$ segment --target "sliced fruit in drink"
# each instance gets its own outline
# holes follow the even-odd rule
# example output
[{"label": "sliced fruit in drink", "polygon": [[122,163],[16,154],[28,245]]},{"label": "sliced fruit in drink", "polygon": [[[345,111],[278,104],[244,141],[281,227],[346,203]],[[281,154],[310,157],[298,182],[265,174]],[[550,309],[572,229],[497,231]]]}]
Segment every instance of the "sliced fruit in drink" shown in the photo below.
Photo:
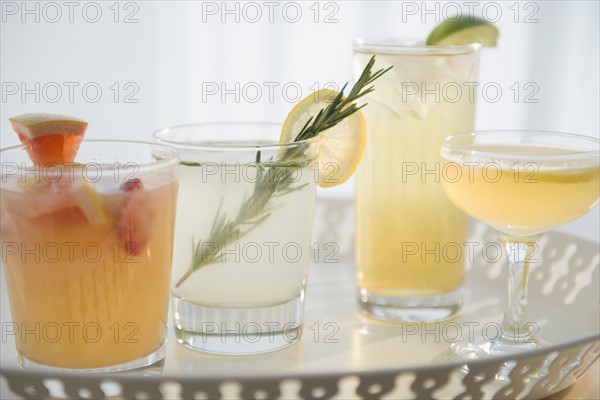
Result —
[{"label": "sliced fruit in drink", "polygon": [[88,222],[94,225],[102,224],[108,222],[107,214],[101,200],[100,196],[96,191],[85,179],[82,178],[77,180],[71,185],[70,190],[71,195],[73,196],[77,205],[85,216]]},{"label": "sliced fruit in drink", "polygon": [[140,256],[147,245],[149,240],[153,217],[151,208],[149,207],[150,201],[147,197],[147,193],[144,189],[142,182],[138,179],[132,179],[122,184],[120,188],[123,193],[124,198],[122,204],[122,211],[117,226],[117,233],[121,246],[129,256]]},{"label": "sliced fruit in drink", "polygon": [[78,226],[76,227],[86,226],[87,219],[85,215],[79,206],[75,205],[70,207],[54,210],[53,212],[41,215],[34,220],[36,224],[45,222],[47,223],[51,223],[57,226],[59,225],[63,227],[68,226]]},{"label": "sliced fruit in drink", "polygon": [[108,222],[107,212],[100,196],[89,182],[85,178],[81,169],[65,170],[70,165],[62,165],[56,169],[57,173],[44,176],[34,175],[34,171],[20,179],[11,181],[12,190],[7,189],[4,194],[2,207],[17,215],[27,218],[49,217],[58,221],[78,219],[82,223],[100,224]]},{"label": "sliced fruit in drink", "polygon": [[53,183],[42,181],[30,187],[21,189],[17,186],[15,190],[6,190],[3,196],[3,208],[6,207],[10,212],[25,218],[36,218],[45,215],[52,214],[71,207],[75,205],[73,198],[68,192],[68,190],[64,190],[65,195],[56,195],[57,192],[63,191],[63,186],[59,182]]},{"label": "sliced fruit in drink", "polygon": [[74,161],[88,124],[83,120],[73,117],[55,114],[34,113],[18,115],[9,119],[13,127],[33,162],[45,166],[60,164],[69,163]]},{"label": "sliced fruit in drink", "polygon": [[[319,165],[318,185],[322,187],[329,187],[338,185],[346,181],[354,172],[360,160],[366,140],[366,125],[360,109],[332,127],[319,133],[317,137],[320,143],[318,159]],[[288,115],[283,125],[282,132],[280,138],[280,143],[289,143],[294,141],[297,134],[311,117],[315,117],[320,110],[326,107],[339,94],[335,91],[324,89],[310,95],[298,103]]]},{"label": "sliced fruit in drink", "polygon": [[138,190],[143,190],[144,186],[139,178],[133,178],[135,179],[130,179],[126,181],[120,186],[120,190],[126,192],[130,192]]}]

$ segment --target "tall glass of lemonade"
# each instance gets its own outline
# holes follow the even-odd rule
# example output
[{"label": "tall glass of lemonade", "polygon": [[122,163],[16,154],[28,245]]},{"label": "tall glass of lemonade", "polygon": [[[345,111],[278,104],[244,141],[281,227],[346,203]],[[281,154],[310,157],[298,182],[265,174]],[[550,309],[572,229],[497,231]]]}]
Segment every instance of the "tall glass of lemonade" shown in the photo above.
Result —
[{"label": "tall glass of lemonade", "polygon": [[371,56],[376,55],[378,68],[394,68],[374,84],[376,90],[364,97],[369,106],[363,110],[367,126],[367,141],[362,161],[357,171],[356,208],[356,256],[359,303],[366,312],[378,319],[401,321],[429,321],[447,319],[461,307],[464,278],[464,261],[460,256],[466,237],[466,216],[447,200],[440,185],[442,174],[439,152],[444,137],[449,134],[472,131],[474,123],[475,98],[480,46],[476,44],[438,47],[392,40],[358,40],[354,47],[354,70],[359,73]]}]

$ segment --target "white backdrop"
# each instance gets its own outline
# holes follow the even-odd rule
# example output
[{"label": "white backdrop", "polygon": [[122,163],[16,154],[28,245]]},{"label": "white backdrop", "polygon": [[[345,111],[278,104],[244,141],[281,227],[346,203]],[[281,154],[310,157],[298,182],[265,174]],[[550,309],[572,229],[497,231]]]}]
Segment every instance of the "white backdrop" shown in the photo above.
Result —
[{"label": "white backdrop", "polygon": [[[296,100],[331,82],[339,85],[352,79],[352,42],[357,37],[390,36],[425,37],[440,20],[460,12],[475,14],[496,22],[500,32],[499,47],[484,50],[481,63],[476,124],[477,129],[532,128],[573,132],[597,137],[599,133],[599,1],[468,1],[299,1],[295,2],[273,1],[240,2],[152,1],[41,2],[2,1],[0,52],[2,92],[0,108],[0,138],[2,147],[18,143],[6,118],[24,112],[57,112],[81,117],[89,121],[88,138],[123,138],[149,140],[153,131],[164,126],[202,121],[231,120],[282,121]],[[320,192],[320,196],[352,196],[354,183],[350,181],[336,189]]]}]

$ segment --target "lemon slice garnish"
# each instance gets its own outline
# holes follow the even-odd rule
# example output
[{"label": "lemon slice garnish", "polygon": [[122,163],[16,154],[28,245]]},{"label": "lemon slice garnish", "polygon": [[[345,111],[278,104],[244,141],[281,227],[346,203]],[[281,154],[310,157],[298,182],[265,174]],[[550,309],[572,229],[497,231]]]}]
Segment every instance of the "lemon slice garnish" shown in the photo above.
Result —
[{"label": "lemon slice garnish", "polygon": [[[319,144],[318,161],[319,165],[318,184],[322,187],[332,187],[343,183],[353,174],[360,160],[366,141],[366,125],[362,114],[359,110],[332,127],[319,133],[317,137]],[[283,125],[279,144],[291,143],[310,118],[316,116],[318,112],[332,102],[338,93],[327,88],[313,93],[298,103],[288,115]]]},{"label": "lemon slice garnish", "polygon": [[80,179],[71,186],[71,192],[75,199],[77,204],[78,205],[89,222],[94,225],[106,223],[108,220],[107,215],[99,195],[93,187],[84,179]]}]

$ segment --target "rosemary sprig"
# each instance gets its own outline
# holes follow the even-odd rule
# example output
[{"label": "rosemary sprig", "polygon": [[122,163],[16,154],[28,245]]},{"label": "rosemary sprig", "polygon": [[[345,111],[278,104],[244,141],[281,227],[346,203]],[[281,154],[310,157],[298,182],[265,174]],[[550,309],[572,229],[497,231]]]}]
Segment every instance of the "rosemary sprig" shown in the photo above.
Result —
[{"label": "rosemary sprig", "polygon": [[[192,239],[192,258],[190,266],[186,273],[176,282],[175,287],[179,287],[194,272],[206,266],[217,262],[219,257],[223,258],[222,248],[240,239],[263,223],[271,215],[270,202],[272,198],[284,195],[300,189],[305,186],[290,187],[292,182],[291,175],[296,169],[308,166],[311,161],[306,152],[308,145],[302,144],[285,151],[276,162],[272,160],[265,162],[261,161],[261,152],[258,150],[255,158],[258,176],[252,195],[244,199],[236,216],[232,218],[222,211],[223,199],[218,207],[212,227],[207,239],[196,242]],[[328,106],[320,110],[316,116],[309,119],[295,138],[296,143],[316,136],[321,132],[334,126],[367,104],[357,107],[356,100],[373,91],[373,86],[368,86],[392,67],[372,73],[372,68],[375,62],[374,55],[365,67],[359,78],[345,98],[344,93],[347,83]],[[201,163],[181,162],[186,166],[201,166]]]},{"label": "rosemary sprig", "polygon": [[194,272],[204,267],[215,263],[224,258],[222,251],[229,244],[234,243],[259,226],[271,215],[269,203],[272,198],[287,194],[304,187],[306,184],[290,187],[293,180],[291,174],[299,168],[303,168],[309,165],[310,159],[306,157],[300,161],[297,156],[295,161],[285,162],[284,159],[288,158],[289,151],[277,162],[256,164],[258,177],[251,196],[244,199],[236,216],[232,219],[222,210],[223,198],[219,205],[207,240],[195,242],[192,238],[192,260],[189,268],[183,276],[174,284],[177,289]]},{"label": "rosemary sprig", "polygon": [[296,137],[295,141],[305,140],[316,136],[322,131],[326,130],[334,126],[366,105],[357,106],[355,101],[373,91],[375,87],[369,85],[392,68],[392,66],[384,70],[382,69],[372,74],[371,70],[375,62],[375,56],[372,56],[362,72],[361,75],[349,93],[348,97],[344,98],[343,93],[348,84],[347,82],[338,94],[330,104],[325,108],[320,110],[316,116],[309,119]]}]

